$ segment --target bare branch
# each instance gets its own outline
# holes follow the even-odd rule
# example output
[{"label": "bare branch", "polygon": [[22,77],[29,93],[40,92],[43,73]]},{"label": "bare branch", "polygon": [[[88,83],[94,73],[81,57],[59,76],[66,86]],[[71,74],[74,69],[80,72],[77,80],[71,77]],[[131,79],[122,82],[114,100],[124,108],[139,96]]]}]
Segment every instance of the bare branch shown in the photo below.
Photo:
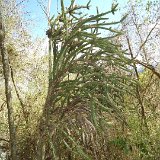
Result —
[{"label": "bare branch", "polygon": [[158,73],[155,69],[155,67],[147,63],[139,61],[140,60],[134,60],[135,63],[136,61],[136,63],[141,65],[150,70],[150,72],[151,70],[153,74],[155,74],[160,80],[160,73]]},{"label": "bare branch", "polygon": [[140,51],[144,45],[145,45],[148,40],[148,39],[153,31],[156,27],[158,24],[158,20],[156,23],[150,31],[145,40],[141,45],[139,49]]}]

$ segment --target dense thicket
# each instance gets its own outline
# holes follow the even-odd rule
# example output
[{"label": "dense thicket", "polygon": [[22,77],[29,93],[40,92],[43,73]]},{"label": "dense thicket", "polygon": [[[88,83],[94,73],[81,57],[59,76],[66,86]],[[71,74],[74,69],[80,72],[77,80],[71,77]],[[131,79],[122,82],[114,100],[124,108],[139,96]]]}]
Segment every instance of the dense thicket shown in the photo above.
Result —
[{"label": "dense thicket", "polygon": [[[127,15],[123,16],[118,22],[108,18],[116,12],[118,5],[113,3],[111,10],[102,13],[97,9],[97,15],[86,15],[82,13],[90,9],[90,1],[85,5],[76,5],[74,0],[71,0],[69,7],[64,7],[64,1],[60,0],[61,10],[57,17],[54,16],[48,19],[49,27],[46,33],[49,41],[48,54],[38,54],[44,46],[40,41],[31,42],[29,34],[25,29],[13,40],[13,29],[18,28],[20,17],[17,22],[14,17],[19,12],[14,12],[8,20],[4,10],[1,15],[3,24],[6,30],[5,35],[0,41],[2,58],[0,62],[4,80],[0,84],[1,89],[0,100],[1,105],[0,114],[2,121],[0,124],[0,138],[1,144],[0,152],[7,151],[10,159],[39,160],[61,160],[65,159],[72,160],[103,160],[107,159],[112,160],[132,160],[136,159],[153,160],[160,158],[159,150],[160,146],[159,135],[159,82],[160,74],[158,69],[158,65],[153,62],[154,57],[153,50],[157,51],[155,44],[159,43],[159,40],[154,41],[154,35],[158,35],[159,18],[155,11],[159,9],[157,3],[148,1],[148,3],[138,2],[134,3],[128,3]],[[140,13],[135,14],[137,9],[144,9],[148,16],[140,18]],[[144,32],[145,24],[152,24],[148,31]],[[19,37],[22,33],[23,41],[19,41]],[[18,44],[23,45],[23,53]],[[16,2],[13,1],[11,6],[16,6]],[[1,1],[3,2],[1,6],[5,6],[5,1]],[[115,29],[120,25],[122,29]],[[13,21],[9,26],[10,19]],[[8,56],[7,60],[4,55]],[[13,43],[16,39],[17,43]],[[28,54],[29,56],[23,57]]]}]

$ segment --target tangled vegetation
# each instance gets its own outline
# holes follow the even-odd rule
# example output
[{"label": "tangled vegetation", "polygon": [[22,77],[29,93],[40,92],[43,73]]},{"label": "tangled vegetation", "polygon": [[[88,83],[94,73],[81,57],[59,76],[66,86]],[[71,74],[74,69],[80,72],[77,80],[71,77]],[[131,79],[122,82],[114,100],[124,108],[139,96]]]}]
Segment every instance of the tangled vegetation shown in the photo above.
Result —
[{"label": "tangled vegetation", "polygon": [[[17,160],[93,160],[155,160],[160,159],[160,142],[159,113],[160,73],[157,67],[152,66],[149,55],[149,39],[158,24],[158,18],[152,22],[156,24],[149,32],[143,41],[141,30],[143,26],[136,23],[135,13],[126,14],[118,21],[113,21],[108,18],[110,14],[114,15],[117,10],[118,4],[113,4],[111,10],[103,13],[97,9],[97,15],[91,15],[85,14],[85,10],[89,10],[91,1],[84,5],[76,5],[75,0],[71,0],[70,5],[65,8],[63,0],[60,0],[61,10],[57,17],[54,16],[48,19],[49,27],[46,33],[49,41],[49,49],[48,54],[39,55],[36,49],[31,57],[23,57],[26,53],[25,49],[31,47],[36,48],[35,44],[29,39],[24,47],[23,53],[19,52],[16,44],[9,45],[11,38],[9,32],[5,32],[5,22],[3,19],[3,11],[1,14],[1,33],[7,34],[0,39],[1,55],[1,59],[0,64],[4,67],[0,70],[4,81],[0,82],[2,94],[0,94],[0,104],[1,102],[0,114],[2,121],[0,124],[0,139],[3,143],[0,147],[6,152],[8,152],[8,159]],[[129,29],[135,24],[137,31],[133,36]],[[133,45],[136,36],[140,37],[141,43],[136,42],[137,46]],[[155,7],[156,2],[152,4],[148,2],[146,5],[150,8]],[[137,59],[136,50],[142,56],[142,60]],[[122,26],[121,30],[115,29],[118,25]],[[136,5],[130,7],[135,11]],[[21,57],[26,64],[20,62]],[[133,20],[133,25],[127,24]],[[141,66],[141,71],[136,67]],[[138,3],[137,8],[142,3]],[[11,102],[11,94],[13,98]],[[21,53],[22,57],[18,54]]]}]

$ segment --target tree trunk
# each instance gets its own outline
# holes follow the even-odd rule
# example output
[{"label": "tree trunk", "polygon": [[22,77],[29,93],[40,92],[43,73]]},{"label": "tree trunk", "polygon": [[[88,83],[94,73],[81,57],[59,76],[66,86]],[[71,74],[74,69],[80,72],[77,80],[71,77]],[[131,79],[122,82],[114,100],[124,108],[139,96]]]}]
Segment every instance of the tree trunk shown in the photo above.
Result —
[{"label": "tree trunk", "polygon": [[6,100],[8,112],[8,120],[9,128],[10,140],[10,144],[11,158],[12,160],[16,160],[16,144],[15,133],[14,118],[13,114],[12,99],[11,89],[10,80],[10,76],[11,76],[10,72],[9,59],[7,51],[5,48],[5,31],[3,22],[2,7],[1,0],[0,3],[0,51],[2,59],[3,71],[4,78],[5,82],[5,90]]}]

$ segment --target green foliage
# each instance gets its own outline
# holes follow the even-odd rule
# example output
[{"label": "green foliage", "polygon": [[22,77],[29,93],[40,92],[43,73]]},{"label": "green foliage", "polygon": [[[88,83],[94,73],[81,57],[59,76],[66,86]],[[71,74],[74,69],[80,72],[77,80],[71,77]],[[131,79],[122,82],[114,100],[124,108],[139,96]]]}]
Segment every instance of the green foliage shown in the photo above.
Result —
[{"label": "green foliage", "polygon": [[[108,143],[103,135],[107,134],[107,128],[103,125],[110,119],[115,122],[126,123],[123,113],[124,104],[123,99],[124,94],[134,94],[134,88],[136,84],[127,74],[129,71],[128,66],[131,65],[131,61],[127,57],[125,53],[121,50],[119,46],[113,43],[111,37],[106,36],[102,36],[103,32],[107,30],[112,33],[112,37],[118,36],[121,33],[111,28],[114,24],[120,23],[123,19],[117,22],[109,22],[107,16],[108,14],[112,14],[116,9],[117,5],[113,6],[110,11],[92,16],[82,15],[76,12],[80,9],[84,8],[89,9],[89,4],[82,6],[74,5],[73,0],[69,8],[65,8],[62,0],[61,3],[61,14],[59,14],[57,18],[52,17],[50,21],[51,28],[46,32],[50,40],[49,55],[49,88],[46,103],[43,114],[45,117],[45,124],[51,126],[45,131],[49,138],[53,132],[52,138],[45,139],[45,145],[50,144],[48,150],[51,157],[60,158],[64,159],[67,155],[75,159],[102,159],[109,156]],[[100,151],[102,146],[106,152]],[[97,141],[106,141],[104,144]]]},{"label": "green foliage", "polygon": [[[109,19],[110,14],[115,14],[117,8],[117,4],[113,4],[110,11],[101,14],[97,8],[97,14],[92,16],[82,14],[90,9],[91,0],[85,5],[75,5],[75,0],[71,0],[70,6],[66,8],[63,0],[61,0],[61,11],[58,16],[54,16],[49,20],[50,28],[47,32],[49,40],[49,55],[40,55],[42,42],[36,41],[34,45],[27,48],[30,43],[29,36],[21,41],[21,39],[12,39],[14,29],[19,24],[13,16],[6,20],[7,24],[7,48],[13,70],[13,75],[15,82],[18,92],[20,96],[18,98],[15,89],[13,92],[13,103],[15,114],[17,149],[18,159],[33,160],[50,159],[61,160],[65,159],[82,160],[90,160],[94,159],[99,160],[107,159],[114,160],[149,160],[160,159],[159,148],[160,150],[159,103],[160,99],[159,96],[160,90],[159,79],[150,71],[144,68],[143,72],[139,73],[135,81],[135,75],[133,69],[134,65],[126,52],[121,49],[121,42],[119,38],[128,34],[114,28],[115,24],[118,24],[131,18],[130,12],[120,20],[115,22]],[[148,24],[150,19],[149,16],[154,6],[150,1],[141,5],[142,1],[137,1],[133,9],[137,12],[137,7],[145,7],[147,14],[145,18],[141,17],[142,22]],[[8,133],[7,118],[3,104],[0,109],[2,122],[0,125],[0,132],[4,135]],[[31,49],[34,53],[30,53],[27,57],[22,57],[23,63],[21,63],[20,57],[19,42],[24,45],[27,51]],[[1,96],[0,103],[4,103],[4,90],[2,84],[0,96]],[[141,107],[143,107],[145,116],[143,116]],[[134,51],[139,47],[132,46]],[[140,12],[145,13],[138,9],[137,16]],[[142,49],[149,42],[143,44]],[[22,32],[24,37],[27,32]],[[140,25],[137,29],[142,29]],[[129,32],[131,34],[132,28]],[[141,55],[143,51],[141,48]],[[136,38],[133,33],[133,37]]]},{"label": "green foliage", "polygon": [[132,151],[131,145],[127,142],[127,138],[119,137],[118,137],[114,139],[110,142],[112,144],[121,150],[125,151],[123,152],[127,154],[129,154],[127,153]]}]

